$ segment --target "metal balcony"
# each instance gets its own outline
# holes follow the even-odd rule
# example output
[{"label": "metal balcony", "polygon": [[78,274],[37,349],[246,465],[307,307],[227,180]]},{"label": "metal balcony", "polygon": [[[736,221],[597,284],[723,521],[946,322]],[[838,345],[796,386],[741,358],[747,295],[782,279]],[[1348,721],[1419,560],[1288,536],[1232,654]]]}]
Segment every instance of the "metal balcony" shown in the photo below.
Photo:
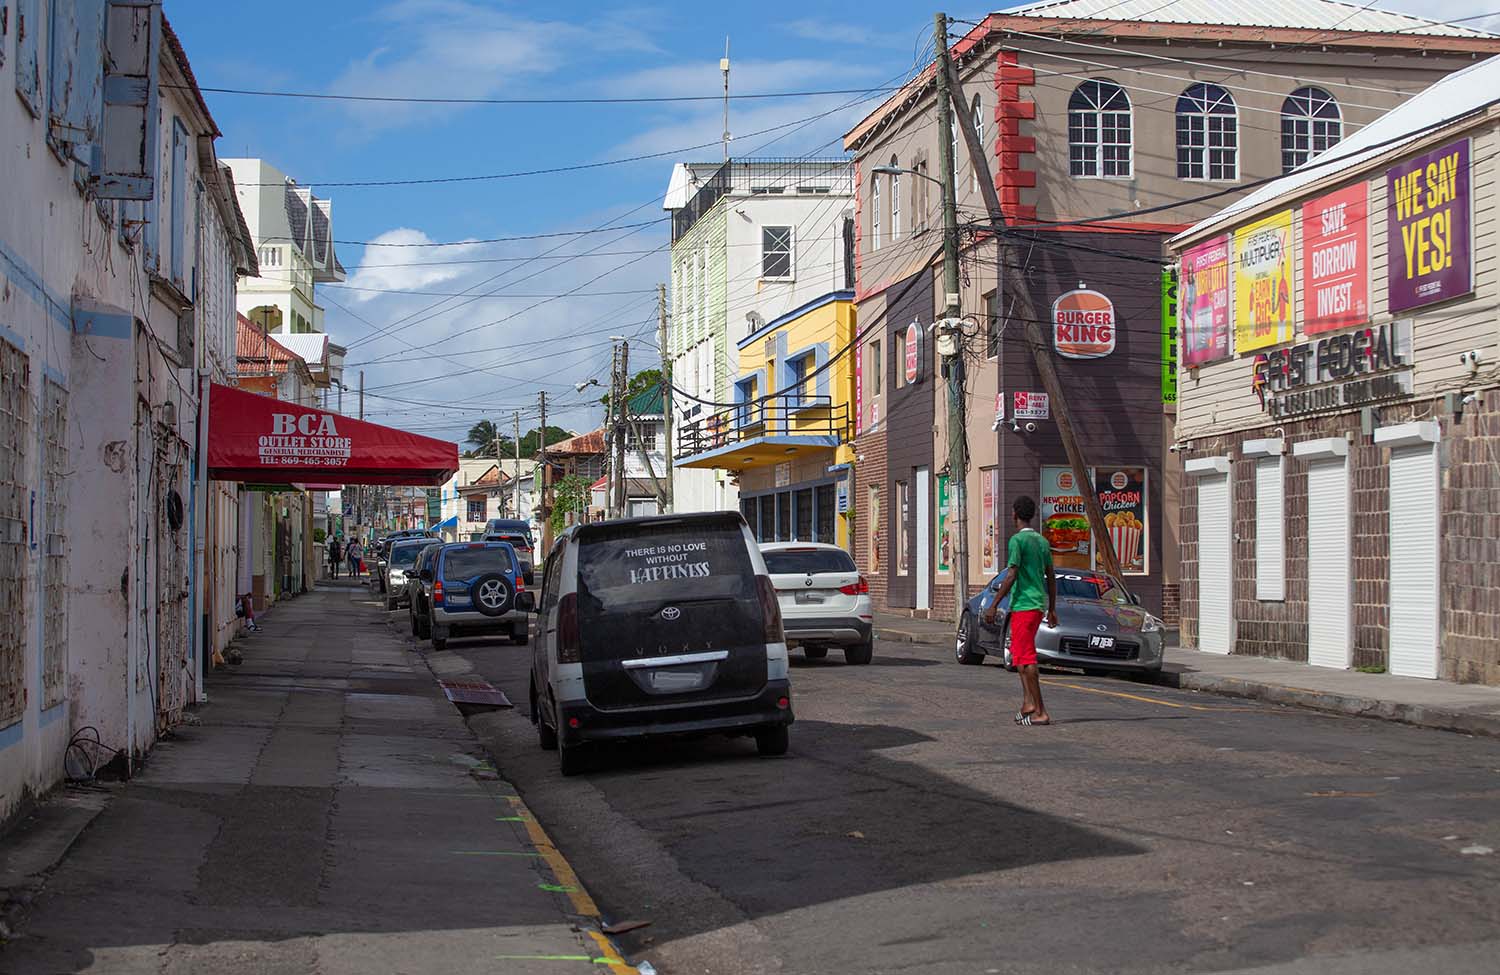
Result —
[{"label": "metal balcony", "polygon": [[760,400],[715,412],[681,424],[678,432],[675,459],[677,466],[740,470],[747,466],[784,461],[804,450],[833,449],[848,440],[852,433],[850,411],[847,403],[834,403],[829,396],[789,395]]}]

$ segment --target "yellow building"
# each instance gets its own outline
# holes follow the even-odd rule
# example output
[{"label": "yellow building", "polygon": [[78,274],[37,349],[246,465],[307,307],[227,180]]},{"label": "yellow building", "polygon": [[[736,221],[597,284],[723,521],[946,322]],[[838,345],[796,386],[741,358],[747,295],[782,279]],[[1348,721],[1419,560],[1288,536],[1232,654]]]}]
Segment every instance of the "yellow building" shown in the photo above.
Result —
[{"label": "yellow building", "polygon": [[758,326],[738,343],[739,368],[732,407],[683,425],[677,443],[679,467],[720,468],[737,472],[742,512],[760,541],[819,541],[850,547],[853,473],[852,422],[854,398],[854,357],[846,352],[856,332],[853,292],[835,291],[824,295],[775,320]]}]

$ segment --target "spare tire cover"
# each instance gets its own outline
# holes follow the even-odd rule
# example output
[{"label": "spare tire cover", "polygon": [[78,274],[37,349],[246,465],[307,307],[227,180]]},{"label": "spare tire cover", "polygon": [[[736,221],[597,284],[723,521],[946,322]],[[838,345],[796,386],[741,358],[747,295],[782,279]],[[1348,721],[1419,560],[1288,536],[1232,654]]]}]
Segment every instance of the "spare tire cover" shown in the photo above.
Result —
[{"label": "spare tire cover", "polygon": [[499,573],[488,573],[477,579],[473,584],[470,591],[472,604],[478,611],[488,616],[501,616],[510,610],[513,596],[512,588],[505,576]]}]

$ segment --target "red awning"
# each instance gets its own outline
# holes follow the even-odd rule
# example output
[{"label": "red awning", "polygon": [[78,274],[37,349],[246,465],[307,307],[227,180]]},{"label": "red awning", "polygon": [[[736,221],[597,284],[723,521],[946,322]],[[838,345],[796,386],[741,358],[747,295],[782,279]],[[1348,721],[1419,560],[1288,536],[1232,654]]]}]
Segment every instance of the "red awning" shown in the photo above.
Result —
[{"label": "red awning", "polygon": [[213,384],[210,392],[209,477],[222,480],[262,483],[379,484],[438,486],[450,479],[459,469],[457,444],[431,438],[225,386]]}]

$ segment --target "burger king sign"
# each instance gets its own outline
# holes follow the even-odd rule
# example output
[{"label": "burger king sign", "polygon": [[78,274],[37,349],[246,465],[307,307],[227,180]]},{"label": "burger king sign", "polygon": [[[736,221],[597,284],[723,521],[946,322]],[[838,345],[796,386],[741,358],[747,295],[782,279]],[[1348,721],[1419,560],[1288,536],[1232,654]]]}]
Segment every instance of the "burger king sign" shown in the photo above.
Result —
[{"label": "burger king sign", "polygon": [[1063,294],[1055,301],[1053,307],[1054,346],[1058,354],[1064,357],[1080,359],[1104,357],[1113,352],[1116,345],[1116,323],[1114,306],[1106,295],[1090,290],[1080,289]]}]

